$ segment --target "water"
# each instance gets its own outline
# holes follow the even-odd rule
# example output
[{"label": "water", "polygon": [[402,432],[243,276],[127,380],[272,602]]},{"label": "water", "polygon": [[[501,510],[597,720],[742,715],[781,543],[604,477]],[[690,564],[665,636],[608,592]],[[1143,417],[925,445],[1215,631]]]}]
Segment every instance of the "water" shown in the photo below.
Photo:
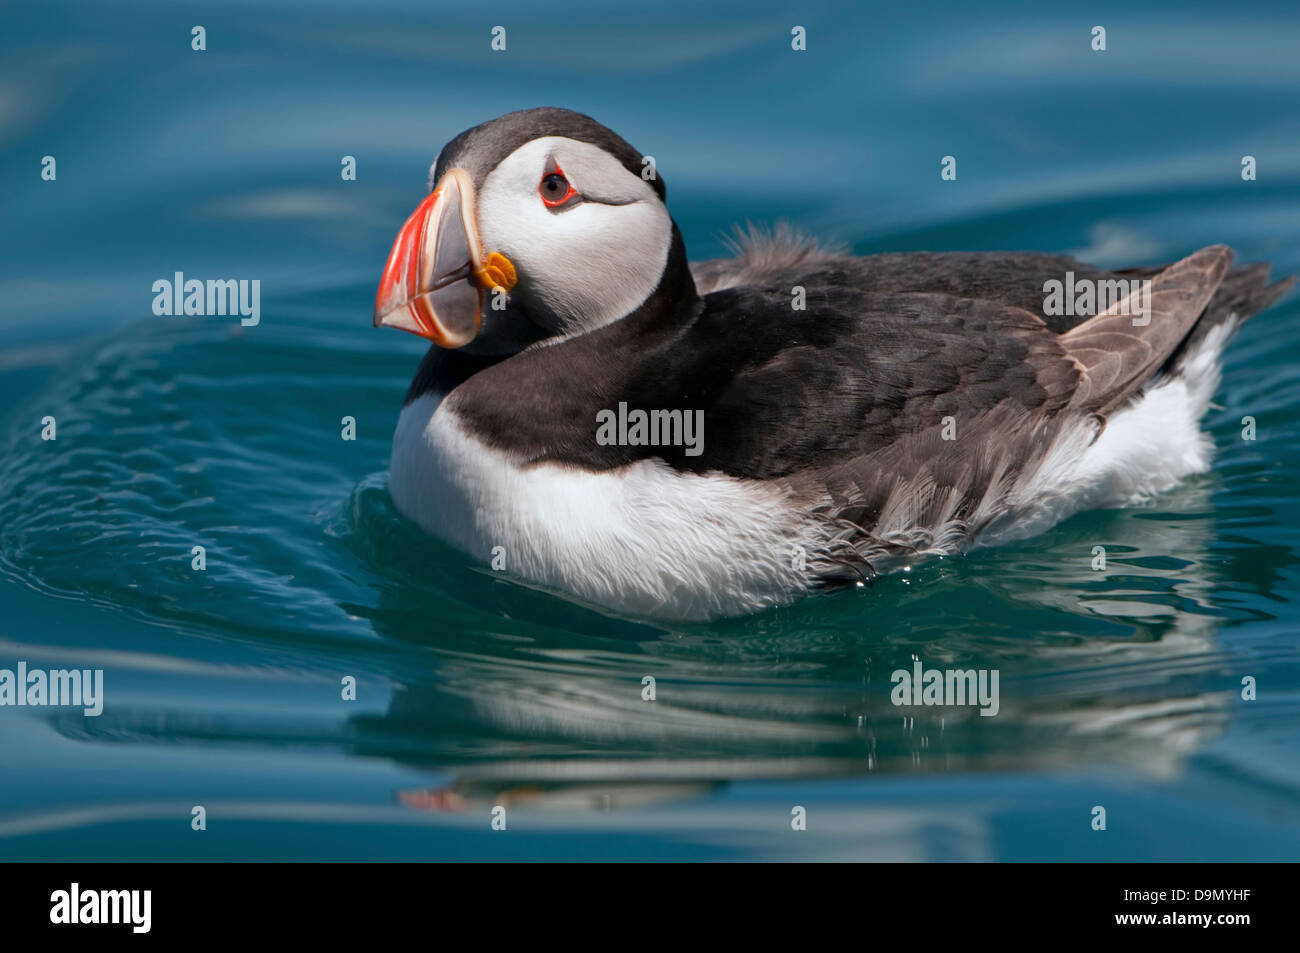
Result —
[{"label": "water", "polygon": [[[809,51],[789,51],[790,13],[739,2],[596,14],[579,4],[497,4],[489,21],[469,5],[276,3],[193,10],[169,4],[52,3],[3,13],[0,95],[4,232],[0,234],[0,666],[104,668],[107,704],[97,719],[69,709],[0,709],[0,858],[801,859],[1295,859],[1300,856],[1300,612],[1296,607],[1300,513],[1300,296],[1249,323],[1233,343],[1208,427],[1219,450],[1213,471],[1142,509],[1087,513],[1029,542],[919,566],[874,586],[735,621],[668,627],[610,618],[497,578],[415,531],[394,513],[385,478],[392,427],[423,346],[414,337],[370,329],[372,296],[384,258],[441,144],[461,129],[516,107],[554,103],[588,111],[655,156],[692,257],[713,257],[732,223],[786,219],[860,251],[1020,248],[1071,253],[1110,266],[1163,262],[1217,241],[1284,274],[1300,271],[1300,124],[1296,112],[1300,9],[1200,7],[1175,16],[1149,5],[1091,3],[1079,15],[1025,3],[996,14],[967,4],[801,12]],[[889,674],[919,658],[928,666],[999,669],[1002,711],[990,718],[894,708]],[[261,280],[261,322],[152,316],[152,282],[175,273]],[[1088,51],[1092,24],[1108,27],[1108,52]],[[489,27],[507,25],[508,52],[491,53]],[[958,181],[939,181],[941,156],[957,156]],[[492,806],[508,807],[508,832],[489,830]],[[194,23],[207,27],[207,52],[189,49]],[[1244,154],[1257,156],[1259,180],[1240,180]],[[57,181],[39,179],[41,156],[57,157]],[[207,808],[208,832],[190,830],[192,806]],[[357,181],[340,180],[343,155],[357,157]],[[57,418],[58,441],[39,439],[45,415]],[[791,831],[792,807],[807,808],[808,830]],[[1244,415],[1257,418],[1258,440],[1240,439]],[[1107,832],[1089,828],[1096,805],[1107,808]],[[1257,679],[1258,700],[1241,700],[1242,677]],[[206,572],[190,569],[194,545],[206,547]],[[340,699],[343,677],[357,679],[357,701]],[[340,439],[342,417],[356,418],[357,440]],[[1090,568],[1095,545],[1107,547],[1106,571]],[[641,700],[645,675],[656,678],[657,700]]]}]

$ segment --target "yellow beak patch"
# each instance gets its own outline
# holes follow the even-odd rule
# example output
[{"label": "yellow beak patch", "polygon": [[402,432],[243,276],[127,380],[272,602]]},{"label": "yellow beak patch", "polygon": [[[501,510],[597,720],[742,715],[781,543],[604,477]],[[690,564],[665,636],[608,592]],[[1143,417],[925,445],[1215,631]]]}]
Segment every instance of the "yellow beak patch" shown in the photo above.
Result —
[{"label": "yellow beak patch", "polygon": [[517,272],[509,258],[502,254],[495,251],[489,254],[483,267],[473,273],[479,286],[487,290],[500,288],[508,292],[517,284]]}]

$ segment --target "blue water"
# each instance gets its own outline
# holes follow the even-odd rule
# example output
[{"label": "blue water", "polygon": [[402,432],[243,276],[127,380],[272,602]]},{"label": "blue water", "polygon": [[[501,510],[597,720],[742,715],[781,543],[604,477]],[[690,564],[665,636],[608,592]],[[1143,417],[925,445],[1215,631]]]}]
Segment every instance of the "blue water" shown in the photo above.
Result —
[{"label": "blue water", "polygon": [[[420,534],[396,515],[385,485],[391,432],[423,345],[410,336],[370,328],[378,271],[442,144],[460,130],[511,109],[550,103],[588,111],[655,158],[692,257],[714,257],[733,223],[784,219],[860,251],[1024,249],[1071,253],[1108,267],[1165,262],[1217,241],[1284,274],[1300,272],[1300,7],[1099,2],[802,7],[664,2],[598,14],[580,3],[437,4],[52,2],[0,13],[0,666],[103,668],[105,711],[0,708],[0,859],[1300,859],[1300,295],[1250,322],[1233,342],[1208,428],[1218,448],[1214,469],[1144,508],[1083,514],[1044,535],[749,618],[677,628],[613,619],[501,579]],[[999,669],[1002,711],[995,718],[892,706],[889,674],[918,658],[931,667]],[[154,317],[152,283],[174,274],[261,280],[261,320]],[[790,50],[791,25],[808,28],[807,52]],[[1094,24],[1108,28],[1107,52],[1088,49]],[[507,51],[491,52],[489,29],[507,26]],[[939,180],[942,156],[958,158],[957,181]],[[1241,180],[1241,156],[1256,156],[1258,180]],[[507,807],[507,831],[490,830],[493,806]],[[193,25],[206,27],[207,51],[190,49]],[[208,830],[191,830],[193,806],[206,807]],[[657,700],[641,700],[644,675],[657,678]],[[1257,418],[1257,440],[1240,438],[1244,415]],[[44,416],[57,419],[57,441],[40,439]],[[342,417],[356,418],[357,440],[340,439]],[[807,831],[791,830],[793,807],[807,809]],[[206,571],[190,568],[194,545],[206,547]],[[1242,677],[1257,679],[1257,700],[1241,699]],[[346,155],[357,158],[357,181],[339,176]],[[57,158],[56,180],[40,178],[44,155]],[[1107,831],[1091,830],[1094,806],[1106,808]],[[1108,550],[1106,571],[1091,569],[1095,545]],[[345,676],[357,679],[356,701],[340,698]]]}]

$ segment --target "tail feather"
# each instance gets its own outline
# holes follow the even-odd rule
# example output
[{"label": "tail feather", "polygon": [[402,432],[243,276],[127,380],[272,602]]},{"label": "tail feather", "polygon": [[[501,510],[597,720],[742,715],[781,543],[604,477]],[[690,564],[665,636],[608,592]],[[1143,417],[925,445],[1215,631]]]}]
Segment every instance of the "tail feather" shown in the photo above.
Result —
[{"label": "tail feather", "polygon": [[1142,388],[1181,346],[1200,319],[1227,274],[1233,253],[1225,245],[1209,246],[1169,266],[1151,279],[1149,292],[1127,298],[1062,335],[1059,341],[1085,373],[1072,402],[1079,411],[1105,416]]},{"label": "tail feather", "polygon": [[[1162,374],[1172,372],[1190,352],[1194,352],[1205,336],[1220,325],[1230,320],[1243,322],[1248,318],[1269,308],[1295,286],[1297,278],[1293,275],[1269,285],[1270,267],[1267,262],[1256,262],[1230,269],[1197,322],[1184,340],[1174,351],[1161,369]],[[1126,269],[1116,273],[1135,278],[1153,277],[1163,271],[1167,266]]]},{"label": "tail feather", "polygon": [[1207,306],[1203,315],[1179,347],[1173,352],[1160,370],[1161,374],[1176,373],[1188,355],[1196,352],[1199,345],[1209,333],[1229,321],[1243,322],[1248,318],[1269,308],[1296,284],[1295,275],[1269,285],[1270,268],[1267,263],[1261,262],[1232,270]]}]

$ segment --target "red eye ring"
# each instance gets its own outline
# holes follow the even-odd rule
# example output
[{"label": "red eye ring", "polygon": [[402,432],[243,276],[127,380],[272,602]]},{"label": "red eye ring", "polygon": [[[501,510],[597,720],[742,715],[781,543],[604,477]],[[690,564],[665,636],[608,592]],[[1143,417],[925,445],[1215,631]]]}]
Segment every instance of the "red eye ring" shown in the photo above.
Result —
[{"label": "red eye ring", "polygon": [[569,182],[557,164],[553,171],[546,173],[539,184],[538,191],[543,203],[549,208],[557,208],[566,204],[578,194]]}]

